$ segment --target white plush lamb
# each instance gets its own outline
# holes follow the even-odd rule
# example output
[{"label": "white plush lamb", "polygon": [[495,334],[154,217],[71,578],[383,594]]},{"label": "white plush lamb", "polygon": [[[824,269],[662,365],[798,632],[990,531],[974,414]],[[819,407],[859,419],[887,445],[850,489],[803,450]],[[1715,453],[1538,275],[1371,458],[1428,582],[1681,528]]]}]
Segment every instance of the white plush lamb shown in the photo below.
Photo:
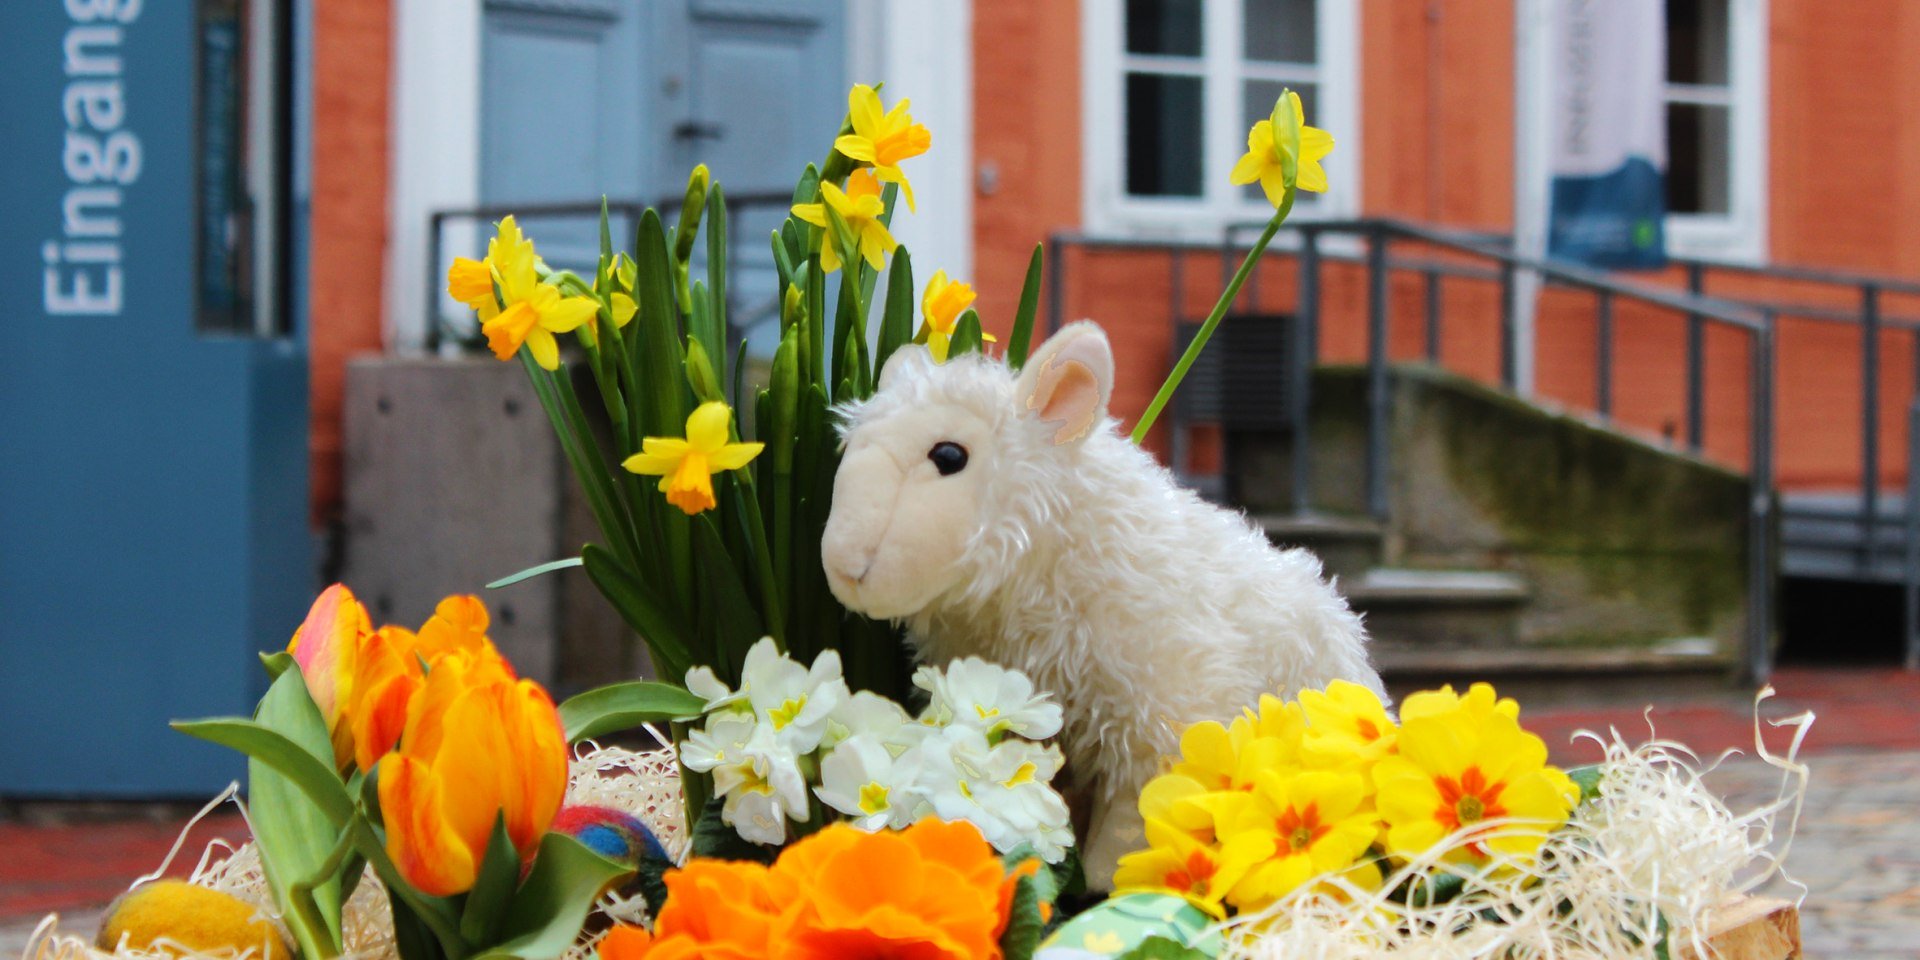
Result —
[{"label": "white plush lamb", "polygon": [[1106,888],[1119,855],[1142,844],[1136,797],[1166,756],[1177,753],[1179,729],[1204,718],[1225,721],[1266,693],[1290,691],[1344,679],[1382,689],[1366,653],[1363,625],[1322,577],[1319,560],[1301,549],[1278,551],[1244,517],[1200,500],[1120,433],[1107,411],[1114,372],[1109,343],[1097,324],[1071,324],[1043,344],[1020,373],[975,354],[936,365],[925,348],[905,346],[889,360],[872,399],[843,409],[845,446],[822,548],[831,590],[849,609],[904,622],[922,660],[935,664],[972,654],[1024,671],[1064,703],[1063,745],[1079,789],[1091,790],[1092,828],[1084,859],[1089,883]]}]

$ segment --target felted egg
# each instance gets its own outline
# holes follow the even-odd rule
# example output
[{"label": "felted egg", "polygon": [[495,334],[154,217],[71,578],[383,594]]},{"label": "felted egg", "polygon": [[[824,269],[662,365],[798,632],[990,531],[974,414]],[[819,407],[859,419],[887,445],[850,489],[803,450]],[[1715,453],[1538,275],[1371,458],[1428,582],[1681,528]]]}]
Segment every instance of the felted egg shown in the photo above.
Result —
[{"label": "felted egg", "polygon": [[670,861],[662,845],[641,820],[626,812],[612,807],[585,805],[570,805],[559,811],[552,823],[552,830],[572,837],[603,857],[636,867],[642,859]]},{"label": "felted egg", "polygon": [[99,949],[112,952],[122,943],[137,950],[161,950],[173,954],[252,950],[257,960],[288,960],[293,954],[276,926],[256,907],[226,893],[178,880],[160,880],[132,890],[110,905],[95,941]]},{"label": "felted egg", "polygon": [[1158,893],[1137,893],[1115,896],[1069,919],[1044,941],[1033,960],[1099,960],[1121,956],[1156,935],[1210,955],[1215,957],[1225,946],[1219,934],[1207,932],[1214,919],[1178,895]]}]

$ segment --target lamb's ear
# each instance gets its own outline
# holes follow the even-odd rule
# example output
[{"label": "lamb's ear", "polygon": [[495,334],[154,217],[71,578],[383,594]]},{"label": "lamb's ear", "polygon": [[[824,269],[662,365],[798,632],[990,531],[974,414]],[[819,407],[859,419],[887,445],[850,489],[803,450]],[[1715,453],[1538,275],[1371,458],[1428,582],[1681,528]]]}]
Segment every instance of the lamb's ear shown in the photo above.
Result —
[{"label": "lamb's ear", "polygon": [[1052,437],[1056,446],[1083,439],[1106,416],[1111,395],[1114,369],[1110,344],[1101,328],[1089,320],[1069,324],[1050,338],[1024,366],[1016,386],[1016,399],[1023,413],[1055,428]]}]

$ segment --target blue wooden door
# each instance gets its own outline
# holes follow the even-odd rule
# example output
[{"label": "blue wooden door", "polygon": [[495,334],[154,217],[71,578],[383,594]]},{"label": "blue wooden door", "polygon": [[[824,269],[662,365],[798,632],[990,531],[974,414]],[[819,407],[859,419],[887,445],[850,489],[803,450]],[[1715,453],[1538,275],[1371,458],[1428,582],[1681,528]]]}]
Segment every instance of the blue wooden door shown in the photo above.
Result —
[{"label": "blue wooden door", "polygon": [[[481,191],[483,203],[512,206],[609,198],[652,201],[678,196],[693,165],[705,162],[732,198],[789,193],[801,167],[824,157],[845,110],[844,19],[842,0],[488,0],[483,42]],[[737,322],[770,315],[774,285],[764,239],[785,215],[783,203],[755,207],[737,203],[732,232],[739,261],[732,280]],[[590,263],[597,239],[591,217],[524,217],[548,261],[557,266]]]}]

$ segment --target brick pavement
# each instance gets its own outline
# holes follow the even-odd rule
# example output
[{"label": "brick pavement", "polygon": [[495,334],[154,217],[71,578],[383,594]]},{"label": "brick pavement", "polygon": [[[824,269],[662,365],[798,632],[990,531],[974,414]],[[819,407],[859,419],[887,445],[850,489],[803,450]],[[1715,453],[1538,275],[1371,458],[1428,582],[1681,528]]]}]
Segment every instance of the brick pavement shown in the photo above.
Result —
[{"label": "brick pavement", "polygon": [[[1920,959],[1920,676],[1887,669],[1790,669],[1773,678],[1779,694],[1765,709],[1770,718],[1811,710],[1818,716],[1804,754],[1814,759],[1809,804],[1789,866],[1811,889],[1804,909],[1809,957],[1854,960]],[[0,822],[0,960],[11,958],[42,913],[60,910],[72,919],[89,918],[135,878],[157,868],[179,831],[184,815],[103,822]],[[1652,718],[1661,736],[1682,740],[1707,757],[1731,747],[1751,750],[1753,734],[1751,698],[1734,692],[1654,704]],[[1525,711],[1523,721],[1546,739],[1561,764],[1585,763],[1596,756],[1593,746],[1568,743],[1574,730],[1617,727],[1632,740],[1644,739],[1643,703],[1611,703]],[[1770,770],[1755,760],[1731,762],[1710,781],[1738,804],[1752,804],[1776,782]],[[236,815],[225,814],[201,823],[173,865],[172,874],[190,870],[208,839],[242,840],[245,826]],[[1781,731],[1770,732],[1769,745],[1785,748]],[[84,930],[91,920],[67,926]]]}]

